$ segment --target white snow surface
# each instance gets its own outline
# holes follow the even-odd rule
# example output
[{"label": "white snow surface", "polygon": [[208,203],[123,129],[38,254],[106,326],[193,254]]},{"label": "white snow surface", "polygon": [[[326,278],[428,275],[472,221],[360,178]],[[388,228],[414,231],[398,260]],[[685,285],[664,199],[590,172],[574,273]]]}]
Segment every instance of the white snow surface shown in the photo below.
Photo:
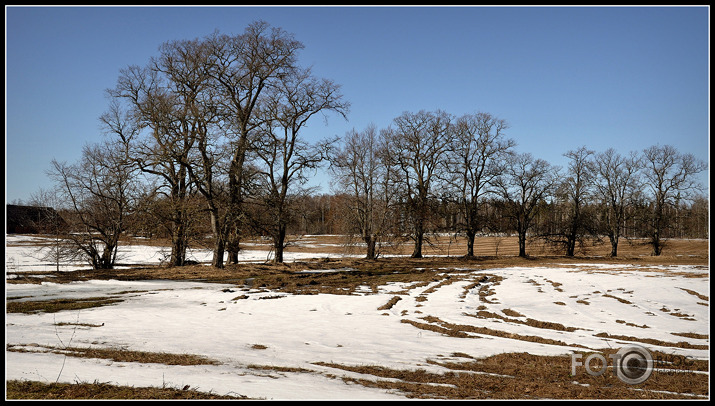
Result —
[{"label": "white snow surface", "polygon": [[[320,362],[350,365],[375,365],[404,370],[422,369],[439,373],[448,371],[427,361],[459,360],[458,352],[479,358],[512,351],[554,356],[583,350],[577,344],[596,349],[621,347],[630,343],[616,339],[596,337],[598,333],[660,340],[671,343],[683,341],[698,345],[709,345],[709,339],[686,338],[672,333],[709,334],[709,303],[691,292],[710,297],[708,266],[644,267],[595,263],[549,267],[513,267],[476,271],[462,269],[443,274],[445,279],[423,286],[399,283],[385,284],[374,294],[368,287],[350,295],[291,295],[229,284],[158,280],[142,281],[95,280],[62,284],[6,284],[6,300],[46,300],[58,298],[116,297],[123,301],[107,306],[53,313],[6,313],[6,379],[23,379],[50,382],[107,382],[121,385],[185,387],[213,393],[269,399],[405,399],[402,393],[345,383],[340,377],[347,376],[375,380],[379,378],[314,364]],[[70,357],[48,351],[63,346],[108,348],[199,355],[218,361],[218,365],[178,366]],[[565,343],[564,347],[474,333],[471,338],[451,337],[418,328],[401,320],[425,323],[424,316],[434,316],[447,323],[477,326],[523,335],[536,335]],[[25,253],[31,248],[6,246],[6,272],[35,272],[55,269]],[[550,321],[578,329],[571,332],[536,327],[499,319],[474,317],[481,306],[510,319]],[[156,248],[141,246],[126,249],[130,262],[156,263]],[[708,360],[709,351],[645,344],[646,348]],[[480,300],[478,286],[466,289],[485,276],[494,294]],[[302,372],[262,369],[255,366],[303,368]],[[377,310],[395,296],[402,298],[390,310]],[[505,308],[521,313],[522,317],[504,315]],[[24,237],[7,236],[7,242]],[[335,272],[352,272],[348,267]]]},{"label": "white snow surface", "polygon": [[[9,270],[28,273],[32,271],[45,272],[57,270],[57,265],[47,258],[52,248],[52,242],[43,237],[24,235],[6,235],[6,269]],[[170,255],[171,247],[161,247],[138,244],[119,245],[117,256],[117,269],[135,264],[150,264],[157,265],[167,261]],[[273,259],[273,252],[266,248],[266,244],[243,243],[243,246],[247,248],[240,251],[238,255],[239,262],[264,262]],[[287,262],[316,258],[345,257],[363,255],[353,255],[329,253],[309,253],[290,251],[285,251],[283,259]],[[212,251],[207,249],[188,248],[186,259],[210,265],[212,258]],[[80,261],[59,264],[59,271],[73,271],[81,269],[87,269],[89,265]],[[330,244],[321,244],[328,247]],[[228,258],[226,253],[224,259]]]}]

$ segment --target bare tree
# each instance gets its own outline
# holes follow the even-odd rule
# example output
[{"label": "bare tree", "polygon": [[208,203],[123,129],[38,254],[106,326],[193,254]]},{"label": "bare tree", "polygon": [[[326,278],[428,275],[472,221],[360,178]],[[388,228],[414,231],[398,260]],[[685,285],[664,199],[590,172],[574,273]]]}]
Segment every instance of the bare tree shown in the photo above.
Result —
[{"label": "bare tree", "polygon": [[94,269],[112,269],[116,263],[119,239],[125,229],[125,220],[133,205],[133,183],[134,167],[125,160],[125,156],[116,152],[122,148],[106,142],[85,147],[80,162],[73,165],[52,161],[53,169],[48,173],[56,182],[63,198],[70,206],[71,212],[70,227],[72,232],[66,235],[83,255]]},{"label": "bare tree", "polygon": [[389,186],[389,166],[385,165],[384,154],[385,143],[375,126],[371,125],[361,132],[354,130],[348,132],[343,139],[343,146],[331,156],[331,168],[341,191],[345,192],[349,197],[348,202],[348,211],[345,220],[349,225],[349,230],[358,232],[366,247],[366,259],[376,259],[379,254],[379,245],[387,236],[389,229],[389,208],[392,203],[393,195]]},{"label": "bare tree", "polygon": [[226,193],[224,186],[228,152],[227,131],[219,100],[219,94],[210,74],[214,61],[213,49],[207,41],[168,41],[161,47],[161,54],[154,66],[166,77],[176,96],[175,132],[182,134],[181,138],[191,140],[189,152],[181,155],[179,161],[186,171],[191,182],[205,199],[214,238],[212,265],[222,269],[227,235],[226,218],[228,211],[224,204]]},{"label": "bare tree", "polygon": [[235,36],[223,35],[216,33],[207,39],[207,43],[210,48],[211,58],[209,72],[217,90],[217,94],[229,133],[232,149],[228,172],[228,193],[229,205],[223,225],[217,227],[225,230],[226,248],[229,254],[228,263],[237,263],[241,224],[244,218],[243,209],[246,174],[245,170],[246,157],[249,150],[251,135],[261,123],[255,116],[256,110],[263,93],[283,77],[291,74],[296,68],[297,53],[304,45],[280,28],[273,28],[265,21],[258,21],[249,25],[243,34]]},{"label": "bare tree", "polygon": [[502,199],[501,203],[504,207],[504,213],[509,219],[513,228],[518,233],[519,257],[526,257],[526,240],[538,211],[539,204],[553,192],[558,179],[558,170],[542,159],[534,159],[530,153],[523,153],[509,156],[502,176],[495,179],[496,190]]},{"label": "bare tree", "polygon": [[611,256],[616,258],[618,251],[618,245],[622,232],[623,226],[629,218],[629,212],[627,208],[639,189],[639,182],[640,158],[633,152],[628,156],[623,156],[617,153],[612,147],[603,152],[596,154],[593,161],[595,179],[594,183],[596,196],[603,202],[603,218],[601,227],[608,236],[611,246]]},{"label": "bare tree", "polygon": [[210,219],[211,229],[214,236],[214,241],[212,261],[212,266],[219,268],[224,268],[224,255],[229,232],[227,220],[230,216],[228,204],[227,176],[228,170],[227,165],[229,150],[221,139],[221,131],[215,132],[203,130],[198,135],[196,148],[197,156],[187,166],[190,176],[200,193],[204,196]]},{"label": "bare tree", "polygon": [[69,233],[68,225],[56,209],[60,209],[64,203],[61,199],[57,188],[49,190],[40,189],[30,197],[29,205],[36,207],[41,209],[43,214],[35,224],[39,232],[48,236],[50,243],[46,245],[39,246],[37,250],[37,258],[43,261],[48,261],[54,265],[57,272],[60,272],[60,265],[64,263],[71,263],[81,259],[81,253],[67,236],[68,231]]},{"label": "bare tree", "polygon": [[591,201],[592,191],[593,172],[590,163],[590,158],[595,152],[583,146],[578,149],[569,151],[563,155],[569,159],[566,175],[558,187],[556,194],[564,211],[563,215],[564,221],[558,221],[556,232],[548,234],[546,238],[553,243],[564,246],[566,256],[574,257],[577,243],[582,243],[585,234],[595,234],[589,209],[586,204]]},{"label": "bare tree", "polygon": [[643,177],[651,195],[652,202],[651,207],[649,239],[653,249],[652,254],[656,256],[661,255],[664,244],[662,234],[664,229],[669,226],[670,218],[666,214],[666,209],[670,206],[676,205],[676,201],[690,199],[697,193],[702,191],[702,185],[698,184],[694,176],[707,169],[707,163],[697,159],[691,154],[681,154],[673,147],[668,145],[662,146],[655,145],[643,150]]},{"label": "bare tree", "polygon": [[259,186],[257,200],[263,207],[268,223],[263,225],[265,230],[272,238],[274,251],[274,262],[282,264],[288,224],[295,217],[292,213],[292,199],[307,181],[306,172],[315,169],[328,158],[328,149],[334,141],[326,141],[315,144],[306,143],[301,135],[308,123],[314,116],[332,111],[345,117],[350,104],[344,101],[339,91],[340,87],[331,81],[313,77],[308,69],[283,78],[279,86],[272,91],[258,113],[263,123],[257,138],[253,140],[251,153],[255,154],[256,180]]},{"label": "bare tree", "polygon": [[438,181],[438,173],[445,170],[445,157],[450,145],[450,128],[452,117],[444,111],[431,112],[420,111],[416,113],[406,112],[394,120],[393,127],[386,129],[389,148],[387,152],[388,162],[394,169],[405,211],[412,230],[411,235],[414,241],[413,258],[421,258],[425,234],[428,230],[429,220],[433,212],[432,202],[435,197],[435,191]]},{"label": "bare tree", "polygon": [[484,227],[484,222],[480,215],[480,208],[482,204],[482,197],[489,191],[489,187],[492,182],[502,171],[505,158],[515,145],[514,140],[506,139],[504,133],[508,126],[507,121],[495,117],[488,113],[479,112],[475,114],[467,114],[457,119],[453,129],[453,145],[448,157],[450,174],[449,181],[464,220],[460,226],[467,236],[467,257],[474,257],[474,242],[476,234]]},{"label": "bare tree", "polygon": [[[162,58],[167,59],[165,54],[154,60],[146,67],[131,66],[121,71],[116,88],[107,92],[117,100],[128,101],[129,111],[126,115],[112,105],[109,113],[103,116],[102,120],[109,129],[114,131],[123,142],[126,153],[145,174],[153,175],[161,180],[160,189],[171,204],[170,218],[172,225],[171,235],[172,245],[170,264],[174,266],[184,265],[188,243],[188,231],[187,226],[191,213],[187,204],[191,183],[186,165],[196,142],[191,123],[192,117],[185,104],[187,95],[172,86],[181,86],[166,79],[162,72]],[[130,134],[116,133],[118,129],[126,130]]]},{"label": "bare tree", "polygon": [[191,217],[188,202],[194,189],[204,197],[215,239],[213,265],[222,268],[224,252],[229,251],[229,263],[236,263],[242,227],[245,222],[244,203],[248,180],[252,173],[246,160],[252,144],[269,118],[257,115],[258,110],[267,111],[263,103],[271,103],[267,91],[276,95],[287,79],[301,74],[296,62],[297,52],[304,47],[289,34],[262,21],[256,21],[248,26],[241,35],[226,35],[216,32],[206,38],[187,41],[171,41],[162,45],[159,57],[153,58],[146,68],[132,66],[122,72],[112,96],[127,100],[131,108],[131,117],[141,131],[126,140],[130,154],[144,172],[163,180],[163,189],[172,204],[172,264],[181,265],[184,261],[189,232],[186,228]]}]

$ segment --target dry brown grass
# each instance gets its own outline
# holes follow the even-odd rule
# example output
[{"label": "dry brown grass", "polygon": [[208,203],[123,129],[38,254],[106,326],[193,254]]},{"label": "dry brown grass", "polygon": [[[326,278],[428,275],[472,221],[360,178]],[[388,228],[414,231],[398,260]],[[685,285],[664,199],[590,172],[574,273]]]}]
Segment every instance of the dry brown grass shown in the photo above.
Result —
[{"label": "dry brown grass", "polygon": [[427,322],[423,323],[407,319],[402,319],[401,322],[410,324],[418,328],[426,330],[435,331],[450,336],[469,338],[481,338],[480,335],[494,336],[518,340],[566,347],[567,346],[581,348],[587,348],[579,344],[567,343],[562,341],[550,339],[538,336],[526,335],[506,332],[485,327],[469,325],[449,323],[433,316],[420,317]]},{"label": "dry brown grass", "polygon": [[396,303],[402,299],[401,297],[397,296],[393,296],[387,303],[377,308],[377,310],[388,310],[392,308]]},{"label": "dry brown grass", "polygon": [[169,365],[216,365],[220,362],[202,356],[191,354],[175,354],[160,352],[156,352],[136,351],[119,348],[83,347],[63,347],[32,345],[17,346],[7,345],[6,350],[14,352],[50,352],[78,358],[88,358],[107,359],[116,362],[124,362],[155,363]]},{"label": "dry brown grass", "polygon": [[[286,252],[303,252],[360,254],[364,253],[364,249],[358,246],[349,246],[349,239],[343,236],[294,236],[295,244],[287,248]],[[474,254],[478,257],[513,257],[518,255],[518,242],[516,237],[481,236],[475,239]],[[665,241],[662,257],[676,257],[685,260],[707,257],[709,241],[702,239],[670,239]],[[459,257],[466,255],[466,237],[442,236],[428,236],[429,244],[425,244],[423,252],[426,257],[435,255]],[[620,258],[630,258],[651,257],[652,249],[645,239],[621,239],[618,254]],[[576,257],[609,257],[611,248],[607,240],[598,241],[593,239],[586,239],[584,244],[576,249]],[[527,255],[535,257],[546,256],[563,256],[565,252],[548,245],[537,239],[532,239],[527,242]],[[411,255],[413,247],[409,241],[385,250],[384,255]],[[251,245],[248,249],[260,248],[259,246]],[[253,240],[257,245],[266,243]]]},{"label": "dry brown grass", "polygon": [[510,318],[502,316],[496,313],[490,312],[483,310],[479,310],[476,315],[470,314],[466,315],[481,318],[491,318],[500,320],[511,323],[527,325],[538,328],[549,329],[559,331],[563,331],[572,332],[577,330],[580,328],[571,327],[567,327],[560,323],[552,322],[546,322],[528,318],[525,320]]},{"label": "dry brown grass", "polygon": [[[317,363],[321,365],[363,374],[365,378],[347,377],[343,378],[346,382],[356,383],[371,387],[400,391],[410,398],[443,399],[693,399],[693,395],[709,396],[708,375],[692,373],[708,368],[707,361],[694,361],[688,367],[677,372],[654,371],[647,381],[638,385],[630,385],[622,382],[609,371],[599,377],[588,375],[582,370],[571,376],[571,356],[542,356],[525,353],[504,353],[481,359],[473,358],[465,354],[451,354],[451,357],[469,358],[462,362],[431,360],[430,363],[444,367],[452,371],[441,373],[428,372],[424,370],[398,370],[376,365],[345,365],[334,363]],[[667,354],[653,353],[654,358],[665,359]],[[615,351],[609,349],[600,351],[606,356]]]},{"label": "dry brown grass", "polygon": [[709,301],[709,297],[701,294],[692,290],[683,288],[679,288],[682,290],[688,293],[697,297],[702,300],[707,301]]},{"label": "dry brown grass", "polygon": [[171,388],[120,386],[107,383],[45,383],[33,381],[17,380],[7,380],[6,385],[6,399],[40,399],[45,400],[78,399],[103,400],[116,399],[158,399],[165,400],[196,399],[225,400],[248,399],[240,395],[233,396],[227,395],[221,395],[194,390],[186,387],[181,389]]},{"label": "dry brown grass", "polygon": [[615,335],[603,332],[603,333],[594,334],[594,336],[598,337],[616,339],[654,345],[668,347],[682,348],[693,349],[700,349],[705,350],[709,349],[709,345],[703,344],[700,345],[692,344],[683,341],[679,342],[668,342],[661,340],[645,338],[641,338],[630,336],[619,335]]},{"label": "dry brown grass", "polygon": [[76,310],[109,305],[120,302],[124,299],[113,297],[92,297],[90,298],[71,298],[47,300],[35,301],[18,301],[11,298],[7,298],[6,303],[6,313],[30,313],[41,312],[52,313],[67,310]]}]

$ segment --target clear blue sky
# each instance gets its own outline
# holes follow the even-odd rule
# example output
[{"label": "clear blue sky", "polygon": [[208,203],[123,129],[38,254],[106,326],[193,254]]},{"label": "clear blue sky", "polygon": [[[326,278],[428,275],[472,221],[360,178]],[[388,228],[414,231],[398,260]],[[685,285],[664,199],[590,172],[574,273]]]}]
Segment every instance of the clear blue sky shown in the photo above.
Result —
[{"label": "clear blue sky", "polygon": [[[27,201],[34,192],[52,187],[46,174],[52,159],[74,163],[80,158],[82,146],[102,140],[98,118],[109,107],[104,91],[115,86],[121,68],[146,64],[164,41],[203,37],[216,30],[228,34],[240,34],[250,22],[260,19],[294,34],[305,46],[299,57],[303,66],[312,66],[316,75],[336,81],[352,106],[347,120],[331,115],[327,125],[317,119],[305,135],[315,139],[344,134],[352,128],[361,130],[371,123],[382,129],[403,112],[442,109],[456,116],[477,111],[488,112],[510,122],[509,136],[517,142],[517,152],[528,152],[555,165],[565,165],[564,153],[584,145],[599,152],[612,147],[624,154],[658,144],[670,144],[709,163],[709,7],[694,7],[228,7],[6,7],[6,202]],[[329,192],[327,180],[320,176],[316,179]],[[707,185],[708,173],[701,180]]]}]

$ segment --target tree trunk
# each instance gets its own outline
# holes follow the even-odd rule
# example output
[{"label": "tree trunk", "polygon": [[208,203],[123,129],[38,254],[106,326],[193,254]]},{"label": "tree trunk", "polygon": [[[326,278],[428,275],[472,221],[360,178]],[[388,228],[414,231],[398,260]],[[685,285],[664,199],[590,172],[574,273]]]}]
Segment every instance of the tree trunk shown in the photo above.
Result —
[{"label": "tree trunk", "polygon": [[285,244],[286,230],[284,226],[279,226],[278,233],[274,237],[274,263],[279,264],[284,263],[284,248]]},{"label": "tree trunk", "polygon": [[466,235],[467,233],[467,252],[466,257],[469,258],[473,258],[475,257],[474,252],[474,244],[475,240],[476,232],[472,230],[467,230]]},{"label": "tree trunk", "polygon": [[662,251],[662,244],[659,233],[657,232],[653,234],[651,242],[653,249],[652,256],[657,256],[661,255]]},{"label": "tree trunk", "polygon": [[424,237],[424,233],[421,229],[421,227],[418,228],[420,229],[416,231],[415,236],[415,244],[413,254],[410,256],[413,258],[421,258],[423,257],[422,253],[422,249]]},{"label": "tree trunk", "polygon": [[618,241],[618,236],[610,235],[609,234],[609,238],[611,245],[611,252],[610,256],[612,257],[616,257],[617,255]]},{"label": "tree trunk", "polygon": [[224,260],[225,246],[224,242],[222,238],[217,237],[214,246],[212,262],[212,266],[219,269],[224,268]]},{"label": "tree trunk", "polygon": [[170,262],[170,266],[183,266],[185,261],[186,255],[186,235],[185,225],[183,221],[179,220],[175,222],[174,227],[172,233],[172,248]]},{"label": "tree trunk", "polygon": [[113,265],[112,257],[113,247],[105,245],[102,254],[98,259],[97,263],[99,268],[97,269],[113,269]]},{"label": "tree trunk", "polygon": [[228,251],[228,263],[231,264],[237,264],[238,262],[238,250],[236,249],[232,249]]},{"label": "tree trunk", "polygon": [[284,250],[282,244],[277,242],[274,245],[275,254],[274,259],[274,263],[278,264],[282,264],[284,261],[284,257],[283,252]]},{"label": "tree trunk", "polygon": [[90,254],[92,262],[92,269],[110,269],[114,268],[114,261],[112,261],[112,255],[114,248],[112,245],[105,242],[100,255],[100,250],[92,249]]},{"label": "tree trunk", "polygon": [[567,239],[566,256],[569,257],[573,257],[575,254],[575,250],[576,240],[574,236],[568,236]]},{"label": "tree trunk", "polygon": [[214,250],[213,251],[212,266],[216,268],[224,268],[225,237],[223,232],[217,211],[215,208],[210,208],[210,215],[212,230],[214,234],[215,238]]},{"label": "tree trunk", "polygon": [[228,264],[238,264],[238,254],[240,250],[240,240],[239,231],[237,227],[233,226],[233,229],[228,233],[227,238],[225,242],[225,249],[228,253]]},{"label": "tree trunk", "polygon": [[662,244],[660,234],[661,229],[662,229],[663,209],[664,204],[658,203],[656,206],[656,211],[654,215],[653,228],[651,238],[651,244],[653,248],[652,255],[657,256],[661,255],[662,249]]},{"label": "tree trunk", "polygon": [[228,264],[238,264],[239,240],[239,230],[236,221],[232,219],[230,224],[227,224],[228,230],[225,235],[225,240],[224,242],[225,250],[228,254],[227,259]]},{"label": "tree trunk", "polygon": [[241,131],[236,150],[231,161],[229,169],[229,193],[230,203],[229,208],[231,215],[230,217],[228,237],[226,243],[226,248],[228,252],[228,263],[234,264],[238,263],[238,253],[240,250],[240,245],[241,221],[244,207],[243,192],[243,183],[245,155],[248,143],[248,131],[245,127],[245,121],[244,126]]},{"label": "tree trunk", "polygon": [[367,259],[371,259],[371,260],[376,258],[376,239],[374,235],[371,234],[363,237],[367,247],[366,258]]},{"label": "tree trunk", "polygon": [[526,258],[526,248],[525,250],[526,244],[526,233],[522,231],[519,231],[518,235],[519,253],[519,257]]}]

